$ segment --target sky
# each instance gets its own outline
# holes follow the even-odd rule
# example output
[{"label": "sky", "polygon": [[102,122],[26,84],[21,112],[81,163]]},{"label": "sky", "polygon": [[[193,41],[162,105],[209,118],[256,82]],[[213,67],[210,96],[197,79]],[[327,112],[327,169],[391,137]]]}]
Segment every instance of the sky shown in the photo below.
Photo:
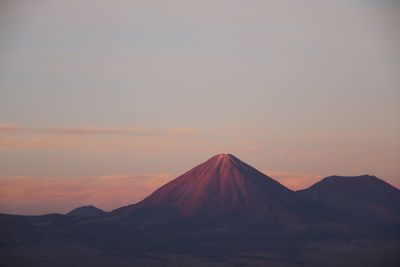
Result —
[{"label": "sky", "polygon": [[79,206],[91,204],[107,210],[137,202],[160,186],[216,154],[231,153],[292,189],[302,189],[329,175],[375,175],[400,188],[400,2],[396,0],[350,0],[194,1],[148,1],[63,0],[15,1],[7,0],[0,4],[0,213],[26,214],[63,213]]}]

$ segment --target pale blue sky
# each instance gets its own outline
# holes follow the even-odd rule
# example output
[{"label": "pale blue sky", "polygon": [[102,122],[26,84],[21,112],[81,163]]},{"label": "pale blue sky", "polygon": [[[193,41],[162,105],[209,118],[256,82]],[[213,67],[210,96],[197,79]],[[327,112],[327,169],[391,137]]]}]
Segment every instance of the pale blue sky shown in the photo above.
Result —
[{"label": "pale blue sky", "polygon": [[[325,175],[335,174],[350,175],[371,173],[399,183],[400,141],[400,6],[398,1],[359,0],[341,1],[55,1],[5,1],[0,4],[0,125],[0,167],[2,176],[66,176],[157,173],[163,172],[177,174],[217,153],[233,153],[264,171],[275,170]],[[104,129],[141,128],[140,132],[116,133]],[[78,132],[89,127],[103,130],[83,134]],[[54,131],[48,128],[71,128],[75,131]]]}]

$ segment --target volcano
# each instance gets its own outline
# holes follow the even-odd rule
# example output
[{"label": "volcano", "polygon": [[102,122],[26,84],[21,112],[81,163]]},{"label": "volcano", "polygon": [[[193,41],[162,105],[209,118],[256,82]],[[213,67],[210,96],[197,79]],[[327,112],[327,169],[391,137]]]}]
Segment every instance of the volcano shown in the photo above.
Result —
[{"label": "volcano", "polygon": [[284,226],[296,222],[301,222],[306,215],[304,211],[305,199],[259,171],[230,154],[221,154],[213,157],[163,186],[139,203],[114,210],[112,214],[135,221],[142,221],[144,225],[174,223],[183,222],[195,224],[222,225],[264,224]]},{"label": "volcano", "polygon": [[351,177],[337,176],[329,176],[318,182],[307,189],[298,191],[299,194],[319,203],[330,209],[338,211],[348,217],[357,218],[363,221],[374,222],[384,221],[400,223],[400,190],[375,176],[365,175]]}]

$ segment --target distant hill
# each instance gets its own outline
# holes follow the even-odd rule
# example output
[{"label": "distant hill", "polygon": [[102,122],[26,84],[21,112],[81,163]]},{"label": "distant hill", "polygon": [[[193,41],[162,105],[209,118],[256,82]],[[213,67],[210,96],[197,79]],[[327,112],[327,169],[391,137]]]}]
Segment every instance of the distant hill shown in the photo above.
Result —
[{"label": "distant hill", "polygon": [[353,177],[333,176],[327,177],[307,189],[298,191],[299,194],[330,208],[342,212],[348,216],[371,221],[395,221],[400,222],[400,190],[375,176],[363,175]]},{"label": "distant hill", "polygon": [[90,205],[87,206],[84,206],[74,209],[66,214],[67,216],[83,218],[93,217],[100,216],[107,214],[108,213],[94,206]]}]

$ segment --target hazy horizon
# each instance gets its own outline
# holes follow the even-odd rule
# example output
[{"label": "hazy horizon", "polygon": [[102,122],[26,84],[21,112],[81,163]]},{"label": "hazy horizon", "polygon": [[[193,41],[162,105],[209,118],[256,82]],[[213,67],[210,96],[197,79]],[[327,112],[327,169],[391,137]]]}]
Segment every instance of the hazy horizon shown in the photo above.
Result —
[{"label": "hazy horizon", "polygon": [[65,212],[79,206],[91,204],[107,210],[138,201],[163,184],[216,154],[231,153],[292,189],[304,188],[328,175],[355,176],[365,174],[374,175],[400,188],[400,89],[400,5],[398,1],[359,0],[341,1],[177,1],[44,1],[39,2],[7,1],[0,3],[0,143],[0,213],[39,214],[50,212]]},{"label": "hazy horizon", "polygon": [[[2,203],[0,213],[14,214],[19,215],[41,215],[49,213],[57,213],[64,214],[76,208],[84,206],[91,205],[106,211],[110,211],[125,206],[137,203],[141,201],[163,185],[185,173],[187,171],[175,175],[166,173],[137,175],[113,175],[78,177],[39,177],[41,178],[24,176],[14,177],[2,177],[0,182],[2,195]],[[319,175],[286,172],[280,171],[271,171],[267,172],[261,171],[266,175],[288,188],[294,191],[306,189],[326,177]],[[392,184],[385,179],[384,181],[400,189],[397,184]]]}]

